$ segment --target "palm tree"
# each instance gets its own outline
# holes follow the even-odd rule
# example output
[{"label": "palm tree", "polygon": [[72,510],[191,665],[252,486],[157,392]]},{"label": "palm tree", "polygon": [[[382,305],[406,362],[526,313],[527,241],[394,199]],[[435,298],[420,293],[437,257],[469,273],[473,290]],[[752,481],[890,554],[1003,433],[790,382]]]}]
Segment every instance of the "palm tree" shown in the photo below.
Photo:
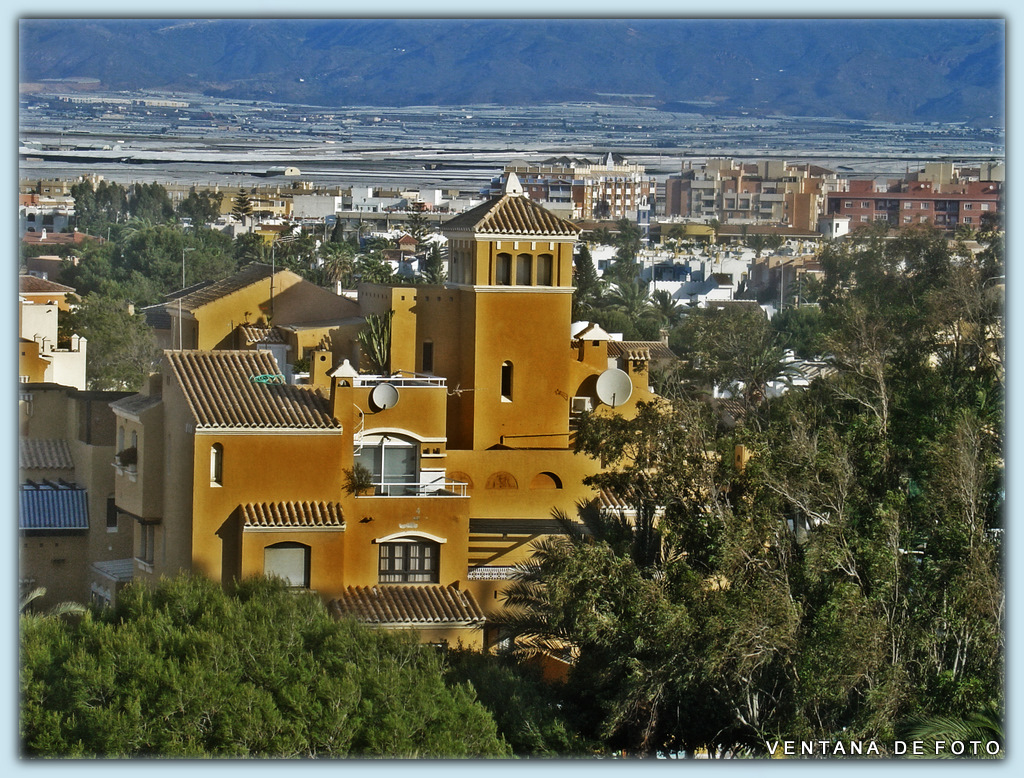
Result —
[{"label": "palm tree", "polygon": [[[906,739],[923,743],[923,754],[911,755],[911,758],[983,758],[988,759],[1003,758],[1004,731],[1001,708],[993,702],[965,717],[949,716],[937,716],[913,719],[907,725]],[[956,741],[966,746],[959,754],[953,752],[953,745]],[[994,742],[1000,746],[996,754],[989,753],[987,745]],[[974,753],[968,745],[973,741],[982,744]]]},{"label": "palm tree", "polygon": [[651,306],[651,316],[657,318],[664,326],[671,327],[677,324],[684,314],[684,307],[666,290],[659,289],[654,291],[650,296]]},{"label": "palm tree", "polygon": [[[54,606],[45,613],[49,616],[78,615],[84,614],[86,610],[85,606],[74,602],[63,602]],[[22,616],[30,614],[29,608],[33,602],[43,597],[46,593],[46,587],[37,587],[21,596],[19,603],[19,612]]]},{"label": "palm tree", "polygon": [[647,283],[639,280],[632,280],[615,283],[606,298],[608,306],[623,313],[633,321],[651,316],[653,310]]},{"label": "palm tree", "polygon": [[330,285],[341,282],[344,287],[349,288],[353,284],[354,262],[354,256],[350,247],[343,243],[329,243],[320,248],[323,255],[322,266],[325,281]]}]

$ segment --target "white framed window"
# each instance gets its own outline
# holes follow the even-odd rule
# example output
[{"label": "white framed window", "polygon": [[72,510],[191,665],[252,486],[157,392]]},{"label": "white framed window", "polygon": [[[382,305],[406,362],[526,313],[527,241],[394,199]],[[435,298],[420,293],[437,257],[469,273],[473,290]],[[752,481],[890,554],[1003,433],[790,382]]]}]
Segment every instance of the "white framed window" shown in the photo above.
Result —
[{"label": "white framed window", "polygon": [[370,472],[376,495],[399,496],[417,492],[419,478],[419,459],[420,443],[411,439],[390,435],[365,435],[362,448],[354,460]]}]

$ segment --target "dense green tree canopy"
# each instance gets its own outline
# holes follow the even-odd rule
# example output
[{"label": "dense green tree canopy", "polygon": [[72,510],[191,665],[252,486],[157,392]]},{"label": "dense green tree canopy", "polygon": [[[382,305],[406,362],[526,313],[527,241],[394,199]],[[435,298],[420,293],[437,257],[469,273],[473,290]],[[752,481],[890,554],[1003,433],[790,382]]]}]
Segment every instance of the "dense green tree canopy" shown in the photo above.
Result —
[{"label": "dense green tree canopy", "polygon": [[[893,239],[872,232],[826,249],[820,311],[807,323],[794,319],[773,329],[759,313],[690,312],[675,343],[688,363],[679,374],[694,385],[742,380],[744,412],[725,425],[699,392],[685,392],[640,408],[635,420],[584,414],[576,429],[576,447],[608,465],[591,483],[619,494],[633,509],[617,517],[583,505],[568,536],[544,540],[507,594],[506,627],[532,645],[546,641],[551,651],[575,655],[565,698],[593,716],[582,721],[583,734],[631,754],[761,751],[774,739],[892,742],[914,722],[998,720],[1003,703],[1005,599],[1001,555],[1003,484],[1003,334],[1001,302],[994,289],[1002,278],[1001,239],[993,231],[978,255],[960,249],[932,230],[914,230]],[[779,369],[780,336],[805,325],[814,345],[836,371],[767,404],[756,388]]]},{"label": "dense green tree canopy", "polygon": [[441,654],[435,648],[417,643],[414,637],[375,631],[352,622],[333,620],[316,596],[290,593],[280,582],[245,581],[231,597],[201,578],[180,577],[151,589],[136,583],[122,592],[116,609],[89,613],[79,620],[29,615],[21,617],[21,737],[23,753],[31,757],[422,757],[472,758],[510,755],[489,714],[478,704],[467,684],[444,685]]},{"label": "dense green tree canopy", "polygon": [[153,332],[142,316],[131,312],[126,301],[114,295],[94,293],[84,297],[61,321],[61,332],[67,336],[76,335],[86,338],[87,345],[86,376],[88,388],[94,390],[118,390],[135,391],[139,389],[148,375],[155,370],[160,355]]}]

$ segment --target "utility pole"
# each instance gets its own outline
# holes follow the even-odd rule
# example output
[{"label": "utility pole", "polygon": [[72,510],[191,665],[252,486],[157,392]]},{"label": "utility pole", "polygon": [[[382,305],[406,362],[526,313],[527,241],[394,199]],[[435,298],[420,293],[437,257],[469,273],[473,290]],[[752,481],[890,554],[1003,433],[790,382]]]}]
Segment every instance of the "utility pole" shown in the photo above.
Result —
[{"label": "utility pole", "polygon": [[194,250],[194,247],[183,247],[182,252],[182,291],[178,298],[178,316],[179,320],[178,333],[178,346],[180,351],[184,348],[183,339],[183,315],[182,300],[186,283],[185,280],[185,258],[186,252]]}]

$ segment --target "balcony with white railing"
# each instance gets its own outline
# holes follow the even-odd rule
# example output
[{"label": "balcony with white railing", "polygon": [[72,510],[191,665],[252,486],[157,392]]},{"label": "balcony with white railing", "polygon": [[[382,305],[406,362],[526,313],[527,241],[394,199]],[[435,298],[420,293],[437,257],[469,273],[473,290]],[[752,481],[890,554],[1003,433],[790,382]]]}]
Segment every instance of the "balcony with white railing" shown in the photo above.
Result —
[{"label": "balcony with white railing", "polygon": [[356,496],[365,498],[376,497],[405,497],[428,498],[468,497],[468,484],[450,479],[441,478],[427,481],[421,480],[409,480],[389,479],[385,481],[373,481],[367,489],[359,492]]}]

